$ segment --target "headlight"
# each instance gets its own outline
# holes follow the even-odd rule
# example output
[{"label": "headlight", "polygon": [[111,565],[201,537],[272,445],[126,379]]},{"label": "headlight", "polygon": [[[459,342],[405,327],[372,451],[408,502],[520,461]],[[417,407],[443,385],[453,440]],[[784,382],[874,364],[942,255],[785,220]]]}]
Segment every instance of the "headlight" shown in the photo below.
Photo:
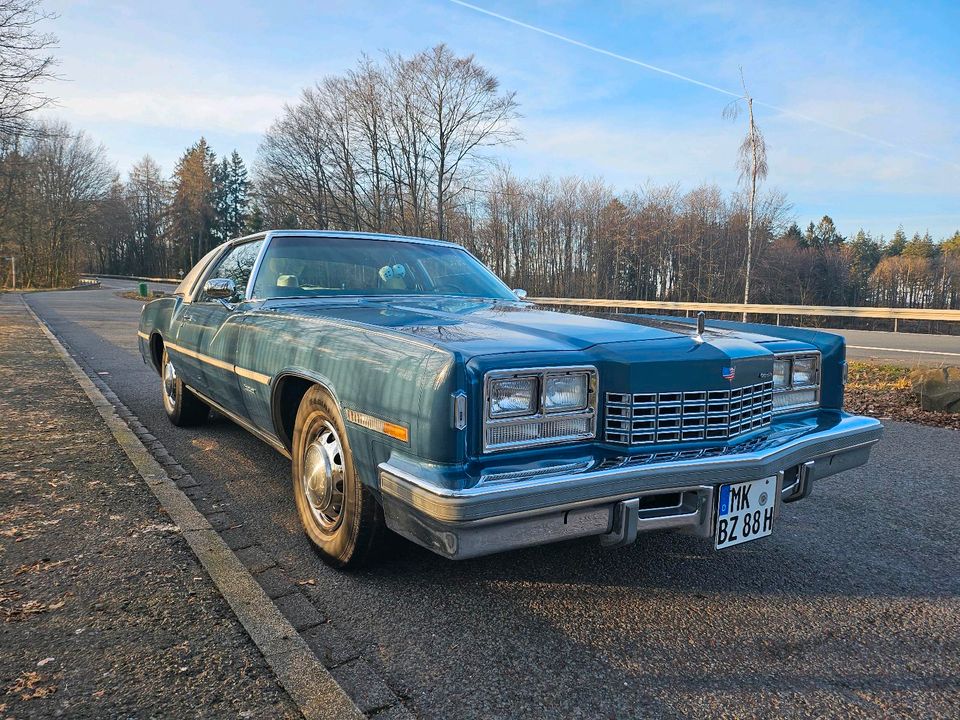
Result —
[{"label": "headlight", "polygon": [[790,380],[790,360],[784,359],[775,359],[773,369],[773,382],[774,388],[779,388],[788,387]]},{"label": "headlight", "polygon": [[484,378],[484,405],[483,450],[487,452],[578,441],[590,440],[596,437],[597,407],[597,370],[591,366],[512,369],[489,371]]},{"label": "headlight", "polygon": [[817,358],[812,357],[799,357],[793,360],[792,375],[792,386],[803,386],[815,384],[817,365]]},{"label": "headlight", "polygon": [[782,413],[819,406],[820,384],[820,354],[816,351],[785,354],[775,357],[773,371],[773,413]]},{"label": "headlight", "polygon": [[586,372],[561,375],[547,375],[545,380],[544,401],[544,410],[548,412],[571,411],[584,409],[587,405],[589,388],[588,383],[589,377]]},{"label": "headlight", "polygon": [[490,383],[489,398],[490,416],[495,418],[535,414],[538,409],[538,377],[534,376],[495,379]]}]

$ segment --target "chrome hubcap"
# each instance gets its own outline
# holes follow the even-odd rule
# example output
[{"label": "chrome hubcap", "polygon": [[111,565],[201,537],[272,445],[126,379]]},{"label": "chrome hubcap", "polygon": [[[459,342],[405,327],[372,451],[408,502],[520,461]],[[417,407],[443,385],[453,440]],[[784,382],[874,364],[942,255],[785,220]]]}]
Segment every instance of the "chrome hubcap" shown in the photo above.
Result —
[{"label": "chrome hubcap", "polygon": [[307,445],[301,479],[302,488],[313,516],[317,523],[326,531],[334,530],[341,520],[344,495],[344,480],[345,472],[341,442],[335,430],[328,422],[324,422],[314,439]]},{"label": "chrome hubcap", "polygon": [[176,383],[177,375],[174,367],[168,359],[163,369],[163,388],[164,398],[169,407],[172,408],[176,406]]}]

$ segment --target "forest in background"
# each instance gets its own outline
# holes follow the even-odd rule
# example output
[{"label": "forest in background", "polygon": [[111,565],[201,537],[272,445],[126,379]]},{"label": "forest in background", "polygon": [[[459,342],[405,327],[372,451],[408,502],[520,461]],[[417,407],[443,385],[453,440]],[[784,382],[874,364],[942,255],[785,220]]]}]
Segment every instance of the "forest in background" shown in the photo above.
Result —
[{"label": "forest in background", "polygon": [[[521,142],[518,99],[471,56],[460,56],[442,44],[408,57],[387,53],[377,60],[364,55],[350,71],[320,80],[283,108],[263,138],[251,170],[236,151],[218,156],[203,137],[185,151],[169,176],[147,155],[121,177],[104,150],[84,133],[57,122],[35,120],[45,99],[28,88],[48,70],[50,38],[33,31],[41,10],[37,0],[0,0],[0,54],[30,71],[18,88],[27,99],[14,108],[0,103],[0,273],[1,285],[12,283],[10,256],[16,257],[18,287],[70,286],[82,271],[174,277],[181,275],[206,251],[224,240],[268,228],[311,228],[389,232],[447,239],[464,244],[507,282],[534,295],[738,303],[744,294],[748,197],[745,191],[725,192],[712,184],[690,189],[652,184],[636,189],[617,189],[597,177],[519,177],[498,158],[497,148]],[[752,301],[764,303],[960,308],[960,231],[945,239],[900,228],[891,238],[875,237],[862,230],[850,237],[840,235],[828,215],[804,228],[797,225],[785,193],[767,190],[757,197],[753,234]],[[8,38],[2,31],[19,23],[18,32]]]}]

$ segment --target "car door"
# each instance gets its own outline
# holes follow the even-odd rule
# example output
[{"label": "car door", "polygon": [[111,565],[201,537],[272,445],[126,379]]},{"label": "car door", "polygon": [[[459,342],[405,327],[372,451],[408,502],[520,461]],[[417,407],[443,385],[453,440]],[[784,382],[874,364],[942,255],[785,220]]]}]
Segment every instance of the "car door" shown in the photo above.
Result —
[{"label": "car door", "polygon": [[233,281],[237,293],[227,301],[209,297],[202,289],[185,313],[180,331],[181,344],[193,350],[202,370],[202,379],[196,389],[231,412],[242,416],[246,415],[235,369],[237,343],[244,313],[249,305],[246,295],[246,286],[263,241],[257,240],[233,246],[211,269],[204,278],[203,285],[210,280],[221,278]]}]

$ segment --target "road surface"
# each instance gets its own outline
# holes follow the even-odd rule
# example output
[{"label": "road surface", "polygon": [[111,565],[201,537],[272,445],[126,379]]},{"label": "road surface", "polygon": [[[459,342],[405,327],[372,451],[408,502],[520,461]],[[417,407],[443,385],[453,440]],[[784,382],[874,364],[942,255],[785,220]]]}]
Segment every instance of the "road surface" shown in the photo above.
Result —
[{"label": "road surface", "polygon": [[158,376],[139,359],[135,330],[140,304],[103,290],[32,294],[26,298],[90,372],[98,373],[161,442],[200,481],[224,498],[249,534],[295,579],[315,582],[314,601],[355,644],[412,713],[423,718],[833,717],[960,716],[960,531],[954,512],[960,472],[960,432],[891,422],[869,465],[818,484],[809,500],[786,506],[772,537],[717,553],[708,541],[669,533],[646,535],[633,547],[608,552],[591,539],[455,563],[398,540],[387,562],[361,572],[339,573],[326,568],[310,550],[293,509],[288,461],[219,415],[199,429],[175,429],[162,413]]}]

